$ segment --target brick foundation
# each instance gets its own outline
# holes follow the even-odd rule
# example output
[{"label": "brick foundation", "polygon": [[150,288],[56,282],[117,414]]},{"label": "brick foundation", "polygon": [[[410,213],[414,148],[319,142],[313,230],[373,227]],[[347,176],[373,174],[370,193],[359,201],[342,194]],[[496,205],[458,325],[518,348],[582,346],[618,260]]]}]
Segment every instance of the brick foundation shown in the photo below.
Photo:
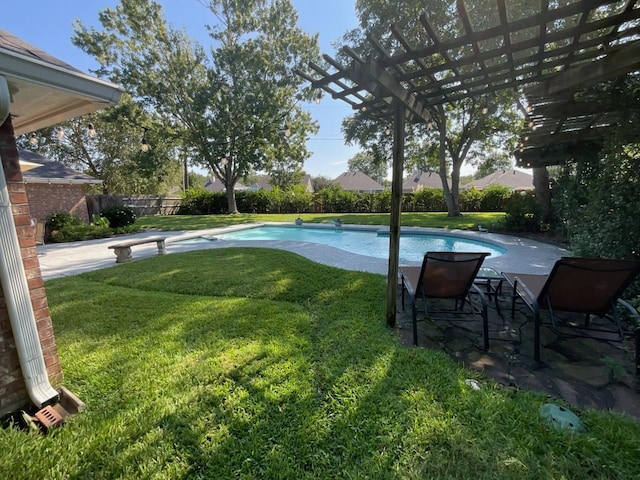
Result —
[{"label": "brick foundation", "polygon": [[[33,308],[50,381],[57,385],[62,379],[62,372],[57,351],[47,300],[35,245],[35,230],[31,223],[31,216],[24,182],[20,169],[12,124],[10,117],[0,127],[0,155],[7,183],[16,230],[19,241]],[[29,401],[19,363],[5,299],[4,292],[0,288],[0,416],[27,405]]]}]

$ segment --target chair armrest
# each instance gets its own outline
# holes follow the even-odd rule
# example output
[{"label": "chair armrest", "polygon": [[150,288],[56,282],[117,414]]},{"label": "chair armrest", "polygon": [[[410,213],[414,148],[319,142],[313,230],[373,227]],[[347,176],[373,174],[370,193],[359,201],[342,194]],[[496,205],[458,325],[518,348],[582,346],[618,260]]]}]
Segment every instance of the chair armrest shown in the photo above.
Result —
[{"label": "chair armrest", "polygon": [[619,299],[618,298],[617,303],[626,309],[631,315],[635,322],[635,328],[640,327],[640,313],[632,306],[627,302],[625,300]]},{"label": "chair armrest", "polygon": [[[513,287],[514,291],[533,312],[537,315],[539,311],[539,306],[538,301],[535,297],[533,293],[524,283],[520,281],[519,277],[515,276],[514,281]],[[526,294],[528,298],[526,298],[518,293],[518,288],[521,288]]]},{"label": "chair armrest", "polygon": [[479,294],[483,307],[487,307],[487,303],[486,296],[482,290],[476,285],[472,283],[471,288],[475,293]]}]

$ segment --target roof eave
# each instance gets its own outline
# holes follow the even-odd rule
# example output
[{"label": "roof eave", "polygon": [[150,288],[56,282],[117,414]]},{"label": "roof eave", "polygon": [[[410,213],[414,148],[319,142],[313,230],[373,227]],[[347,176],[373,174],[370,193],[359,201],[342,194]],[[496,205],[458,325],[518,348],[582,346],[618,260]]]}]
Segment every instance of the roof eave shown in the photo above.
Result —
[{"label": "roof eave", "polygon": [[55,178],[33,177],[28,178],[23,176],[23,180],[25,184],[63,184],[67,185],[72,184],[102,184],[104,180],[96,179],[75,179]]},{"label": "roof eave", "polygon": [[[13,118],[12,122],[15,134],[18,135],[32,131],[118,103],[123,92],[122,88],[112,83],[92,77],[81,72],[65,68],[5,49],[0,48],[0,75],[4,75],[9,84],[12,99],[11,104]],[[65,97],[63,101],[53,103],[38,110],[26,112],[13,112],[16,103],[20,104],[20,86],[53,90]]]}]

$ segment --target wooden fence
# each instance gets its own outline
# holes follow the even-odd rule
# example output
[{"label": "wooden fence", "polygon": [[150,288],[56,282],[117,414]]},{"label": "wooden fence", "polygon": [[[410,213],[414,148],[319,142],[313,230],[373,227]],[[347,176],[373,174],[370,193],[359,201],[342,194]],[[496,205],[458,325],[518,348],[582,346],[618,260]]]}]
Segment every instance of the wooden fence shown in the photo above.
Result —
[{"label": "wooden fence", "polygon": [[90,218],[94,214],[99,214],[104,210],[116,206],[128,206],[132,208],[137,217],[157,215],[172,215],[177,213],[181,202],[181,198],[177,196],[132,195],[86,195],[87,203]]}]

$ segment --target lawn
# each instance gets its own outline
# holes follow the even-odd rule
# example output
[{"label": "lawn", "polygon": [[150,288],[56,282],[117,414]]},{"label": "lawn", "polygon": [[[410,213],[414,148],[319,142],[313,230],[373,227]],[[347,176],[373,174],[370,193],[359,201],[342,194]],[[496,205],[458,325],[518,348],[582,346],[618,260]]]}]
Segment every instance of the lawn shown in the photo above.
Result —
[{"label": "lawn", "polygon": [[[305,214],[248,214],[226,215],[188,215],[154,216],[142,217],[136,220],[136,225],[145,228],[158,228],[164,230],[192,230],[212,228],[255,222],[292,222],[299,217],[306,223],[318,223],[327,222],[339,218],[346,224],[377,225],[389,225],[390,214]],[[465,213],[463,217],[448,217],[445,212],[402,212],[401,222],[403,226],[413,226],[458,229],[472,229],[478,225],[487,226],[499,222],[504,216],[504,212],[481,212]]]},{"label": "lawn", "polygon": [[[385,277],[372,274],[347,271],[319,265],[292,253],[271,249],[233,248],[197,251],[150,258],[76,276],[50,280],[46,286],[67,387],[87,404],[87,410],[45,436],[9,429],[0,429],[0,478],[23,479],[135,478],[140,479],[317,479],[352,478],[391,479],[455,478],[466,479],[636,478],[640,468],[640,425],[618,414],[599,412],[578,412],[588,429],[584,435],[553,431],[542,422],[537,409],[549,399],[541,395],[499,387],[474,372],[462,369],[440,352],[404,347],[384,322]],[[477,392],[464,383],[470,377],[483,385]]]}]

